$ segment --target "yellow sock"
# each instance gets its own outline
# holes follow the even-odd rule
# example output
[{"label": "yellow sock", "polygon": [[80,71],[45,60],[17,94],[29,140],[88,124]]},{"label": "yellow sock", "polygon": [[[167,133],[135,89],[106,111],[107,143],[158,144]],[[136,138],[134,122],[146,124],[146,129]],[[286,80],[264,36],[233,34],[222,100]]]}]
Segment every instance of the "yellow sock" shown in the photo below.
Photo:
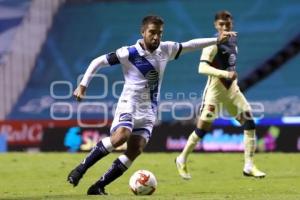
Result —
[{"label": "yellow sock", "polygon": [[186,162],[188,156],[194,149],[200,138],[196,135],[195,131],[193,131],[190,135],[186,144],[183,150],[179,156],[178,158],[179,160],[177,161],[182,162]]},{"label": "yellow sock", "polygon": [[253,165],[253,159],[256,148],[256,139],[255,130],[244,130],[244,156],[245,166],[250,167],[254,166]]}]

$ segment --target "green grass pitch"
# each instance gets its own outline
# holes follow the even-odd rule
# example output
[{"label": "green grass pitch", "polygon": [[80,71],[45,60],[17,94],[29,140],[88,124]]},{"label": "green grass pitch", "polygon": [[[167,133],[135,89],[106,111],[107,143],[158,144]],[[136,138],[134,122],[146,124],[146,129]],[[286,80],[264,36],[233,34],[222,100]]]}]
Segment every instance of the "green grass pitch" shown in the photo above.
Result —
[{"label": "green grass pitch", "polygon": [[[253,200],[300,200],[300,154],[286,154],[280,153],[256,154],[255,160],[258,167],[267,173],[267,177],[263,179],[255,179],[242,176],[243,158],[243,153],[195,153],[190,156],[189,168],[193,178],[189,181],[182,180],[177,173],[174,162],[177,153],[146,153],[142,154],[125,174],[107,187],[106,190],[110,195],[105,197],[95,196],[86,196],[86,190],[93,183],[105,172],[112,162],[119,154],[113,153],[102,160],[89,170],[76,188],[74,188],[66,182],[66,177],[69,171],[82,160],[85,154],[81,153],[74,154],[60,153],[9,153],[5,154],[0,154],[0,200],[34,200],[38,199],[57,200],[101,199],[114,199],[118,200],[135,199],[149,199],[162,200],[166,199],[175,200],[188,200],[192,199],[207,200],[242,200],[246,199]],[[129,189],[128,185],[128,181],[131,174],[138,169],[146,169],[152,171],[155,175],[158,181],[158,188],[152,196],[134,196]]]}]

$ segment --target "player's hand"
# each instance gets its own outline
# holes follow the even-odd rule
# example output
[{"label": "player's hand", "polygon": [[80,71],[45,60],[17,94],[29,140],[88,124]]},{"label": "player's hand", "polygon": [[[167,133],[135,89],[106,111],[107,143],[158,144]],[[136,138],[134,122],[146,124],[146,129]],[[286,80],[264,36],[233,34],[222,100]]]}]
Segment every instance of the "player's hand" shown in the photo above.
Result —
[{"label": "player's hand", "polygon": [[225,31],[224,31],[220,33],[218,37],[217,42],[219,44],[224,42],[228,40],[229,37],[236,36],[237,34],[237,32],[229,31],[231,32]]},{"label": "player's hand", "polygon": [[233,71],[230,71],[228,77],[228,79],[233,81],[233,80],[237,79],[238,75],[237,72]]},{"label": "player's hand", "polygon": [[75,90],[73,93],[73,95],[76,99],[77,101],[81,101],[85,95],[86,87],[81,85],[79,85]]}]

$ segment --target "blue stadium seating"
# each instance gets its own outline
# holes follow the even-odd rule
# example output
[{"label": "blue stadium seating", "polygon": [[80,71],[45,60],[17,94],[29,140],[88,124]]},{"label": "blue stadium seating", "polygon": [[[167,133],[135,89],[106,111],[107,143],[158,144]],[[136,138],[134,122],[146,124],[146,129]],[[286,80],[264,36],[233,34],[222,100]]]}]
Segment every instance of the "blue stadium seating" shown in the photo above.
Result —
[{"label": "blue stadium seating", "polygon": [[[72,106],[76,105],[71,98],[61,99],[51,99],[50,94],[50,86],[52,81],[71,81],[74,90],[78,75],[84,72],[89,62],[96,56],[113,51],[122,46],[135,43],[139,37],[140,21],[144,15],[157,14],[163,17],[165,21],[165,29],[164,40],[183,41],[198,37],[211,37],[215,32],[213,22],[215,11],[226,9],[233,13],[235,29],[238,33],[239,53],[237,70],[240,78],[244,76],[267,58],[275,53],[294,36],[300,32],[300,2],[296,0],[270,0],[236,1],[232,0],[224,1],[203,1],[193,0],[185,1],[175,0],[163,1],[142,1],[102,1],[91,3],[68,3],[60,11],[54,20],[54,24],[48,35],[47,40],[38,59],[30,80],[25,90],[13,110],[9,115],[7,119],[50,119],[50,107],[53,102],[70,102]],[[300,100],[299,95],[300,87],[298,75],[300,71],[299,66],[300,57],[297,56],[278,71],[249,90],[246,94],[247,98],[252,101],[261,101],[265,103],[276,103],[287,107],[280,112],[267,110],[266,116],[273,117],[284,115],[300,115],[299,109],[293,113],[289,105],[299,104]],[[185,100],[191,101],[187,95],[196,92],[199,102],[207,77],[197,74],[200,51],[188,55],[184,55],[177,61],[170,62],[165,74],[162,90],[162,101],[166,92],[174,93],[181,92],[185,94]],[[124,79],[119,65],[111,68],[103,69],[100,73],[108,76],[110,86],[116,81]],[[93,94],[101,93],[101,85],[95,80],[90,86],[88,93]],[[58,87],[54,89],[56,95],[68,96],[68,90],[64,87]],[[98,101],[110,104],[114,103],[118,100],[109,92],[108,97]],[[171,120],[170,116],[166,115],[164,120]],[[120,93],[121,87],[116,90]],[[73,113],[72,118],[77,117]],[[96,115],[90,115],[91,119]]]},{"label": "blue stadium seating", "polygon": [[1,1],[0,2],[0,45],[1,43],[0,50],[0,59],[1,61],[1,56],[9,52],[9,48],[13,40],[16,29],[16,27],[20,24],[28,9],[30,4],[30,0],[3,0]]}]

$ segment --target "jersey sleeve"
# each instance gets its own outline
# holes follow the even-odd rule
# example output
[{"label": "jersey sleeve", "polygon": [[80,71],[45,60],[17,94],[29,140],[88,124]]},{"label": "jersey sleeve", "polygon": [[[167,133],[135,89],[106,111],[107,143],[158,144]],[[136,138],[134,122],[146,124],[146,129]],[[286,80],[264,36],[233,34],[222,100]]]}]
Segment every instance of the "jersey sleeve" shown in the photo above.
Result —
[{"label": "jersey sleeve", "polygon": [[89,65],[81,81],[80,85],[87,87],[89,83],[93,77],[93,73],[94,75],[98,69],[109,66],[115,65],[121,63],[121,58],[122,60],[125,55],[125,51],[121,48],[116,51],[117,52],[113,52],[106,54],[102,55],[94,59]]},{"label": "jersey sleeve", "polygon": [[106,58],[108,63],[110,64],[108,65],[115,65],[120,63],[119,59],[116,54],[115,52],[111,52],[111,53],[106,54]]},{"label": "jersey sleeve", "polygon": [[173,60],[178,58],[180,55],[182,49],[182,45],[179,43],[177,42],[168,41],[164,42],[164,43],[167,49],[169,60]]},{"label": "jersey sleeve", "polygon": [[216,54],[217,54],[217,46],[215,45],[211,46],[210,46],[203,49],[198,70],[198,71],[200,74],[204,74],[221,78],[228,78],[229,76],[229,72],[222,70],[217,69],[212,66],[212,63]]},{"label": "jersey sleeve", "polygon": [[217,53],[217,47],[216,45],[213,45],[209,46],[203,49],[202,52],[200,59],[200,62],[206,62],[211,65],[211,62],[212,64],[214,58]]},{"label": "jersey sleeve", "polygon": [[128,47],[126,46],[124,47],[122,47],[116,50],[116,55],[118,59],[121,64],[126,62],[128,59],[129,54],[128,49]]}]

